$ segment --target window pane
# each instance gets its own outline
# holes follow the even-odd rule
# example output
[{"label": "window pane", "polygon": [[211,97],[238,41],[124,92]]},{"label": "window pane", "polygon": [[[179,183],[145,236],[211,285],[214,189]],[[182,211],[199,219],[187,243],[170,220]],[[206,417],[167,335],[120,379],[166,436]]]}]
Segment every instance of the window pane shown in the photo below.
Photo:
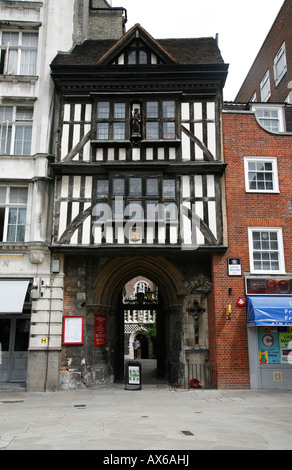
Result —
[{"label": "window pane", "polygon": [[97,126],[97,139],[100,140],[108,140],[109,138],[109,124],[107,123],[98,123]]},{"label": "window pane", "polygon": [[114,118],[120,119],[124,119],[125,117],[125,103],[115,103],[114,106]]},{"label": "window pane", "polygon": [[125,124],[123,123],[114,123],[113,126],[113,139],[118,140],[124,140],[125,138]]},{"label": "window pane", "polygon": [[146,186],[146,195],[149,196],[158,195],[158,179],[157,179],[151,178],[153,179],[147,179]]},{"label": "window pane", "polygon": [[163,180],[163,197],[166,198],[171,197],[169,198],[174,198],[175,196],[175,180]]},{"label": "window pane", "polygon": [[8,224],[16,224],[17,222],[17,209],[15,208],[9,210]]},{"label": "window pane", "polygon": [[176,205],[175,203],[164,203],[164,216],[165,220],[177,220],[177,216]]},{"label": "window pane", "polygon": [[175,116],[175,102],[173,101],[164,101],[163,104],[163,117],[166,118],[174,118]]},{"label": "window pane", "polygon": [[109,181],[107,180],[98,180],[97,183],[97,197],[99,198],[103,198],[108,197],[109,191]]},{"label": "window pane", "polygon": [[4,187],[0,187],[0,204],[4,204],[6,201],[6,188]]},{"label": "window pane", "polygon": [[15,129],[14,155],[28,155],[30,154],[31,144],[32,126],[21,126],[17,125]]},{"label": "window pane", "polygon": [[158,116],[158,102],[147,102],[147,106],[146,110],[147,114],[147,118],[157,118]]},{"label": "window pane", "polygon": [[18,224],[21,225],[25,225],[26,219],[26,209],[22,208],[18,209]]},{"label": "window pane", "polygon": [[159,212],[158,214],[159,208],[159,204],[157,200],[153,200],[151,201],[147,201],[146,204],[146,212],[147,220],[152,221],[152,220],[154,221],[158,219],[159,217]]},{"label": "window pane", "polygon": [[109,117],[110,107],[110,103],[108,102],[99,102],[97,106],[97,118],[100,119],[108,119]]},{"label": "window pane", "polygon": [[22,45],[28,47],[37,47],[38,43],[38,34],[36,33],[22,33]]},{"label": "window pane", "polygon": [[176,135],[175,134],[175,123],[173,122],[164,122],[163,125],[163,139],[175,139]]},{"label": "window pane", "polygon": [[124,179],[113,179],[113,195],[116,196],[123,196],[125,192],[124,189],[124,183],[125,185]]},{"label": "window pane", "polygon": [[146,125],[146,139],[149,140],[155,140],[159,139],[159,123],[157,122],[147,122]]},{"label": "window pane", "polygon": [[19,54],[18,50],[9,49],[8,54],[8,58],[7,62],[6,73],[10,75],[17,74],[18,58],[18,54]]},{"label": "window pane", "polygon": [[142,64],[147,64],[147,53],[144,51],[139,51],[139,63]]},{"label": "window pane", "polygon": [[20,242],[24,241],[25,235],[25,226],[23,225],[18,225],[16,228],[16,242]]},{"label": "window pane", "polygon": [[137,218],[142,219],[143,217],[143,212],[142,201],[131,201],[130,200],[129,205],[127,208],[127,215],[131,218]]},{"label": "window pane", "polygon": [[133,51],[129,53],[128,56],[128,64],[136,64],[136,51]]},{"label": "window pane", "polygon": [[27,188],[10,188],[10,193],[9,202],[15,204],[26,204],[27,202]]},{"label": "window pane", "polygon": [[19,32],[3,32],[2,35],[2,44],[5,45],[18,45]]},{"label": "window pane", "polygon": [[32,108],[18,107],[17,106],[16,113],[16,120],[19,121],[29,121],[33,119],[33,110]]},{"label": "window pane", "polygon": [[129,183],[129,192],[130,196],[141,196],[142,194],[142,178],[130,178]]},{"label": "window pane", "polygon": [[35,50],[30,50],[26,51],[22,51],[21,54],[20,71],[20,75],[35,75],[36,73],[36,69],[37,51]]},{"label": "window pane", "polygon": [[118,219],[123,219],[124,215],[124,203],[123,198],[117,198],[113,200],[113,218]]},{"label": "window pane", "polygon": [[2,351],[9,351],[10,335],[11,324],[11,320],[9,319],[0,319],[0,339],[1,347]]},{"label": "window pane", "polygon": [[29,342],[30,320],[26,319],[17,319],[16,324],[15,343],[14,347],[14,351],[27,351],[29,343]]},{"label": "window pane", "polygon": [[12,119],[13,111],[13,107],[11,106],[0,106],[0,122],[10,121],[11,123]]}]

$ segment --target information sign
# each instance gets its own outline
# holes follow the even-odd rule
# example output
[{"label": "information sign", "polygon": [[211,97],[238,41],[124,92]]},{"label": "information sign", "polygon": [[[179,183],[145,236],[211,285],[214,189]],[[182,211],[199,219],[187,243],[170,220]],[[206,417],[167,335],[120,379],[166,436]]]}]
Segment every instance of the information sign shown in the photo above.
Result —
[{"label": "information sign", "polygon": [[106,326],[107,322],[106,319],[106,315],[96,315],[95,318],[95,326],[94,341],[94,345],[97,346],[106,346]]},{"label": "information sign", "polygon": [[63,319],[63,344],[73,344],[77,345],[79,344],[83,344],[84,321],[84,317],[82,316],[65,316]]}]

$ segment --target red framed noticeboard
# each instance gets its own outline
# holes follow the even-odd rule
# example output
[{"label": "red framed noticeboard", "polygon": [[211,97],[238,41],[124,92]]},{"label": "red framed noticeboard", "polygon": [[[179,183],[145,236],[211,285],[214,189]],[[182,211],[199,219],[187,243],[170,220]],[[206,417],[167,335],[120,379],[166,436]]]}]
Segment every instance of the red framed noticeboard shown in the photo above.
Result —
[{"label": "red framed noticeboard", "polygon": [[83,344],[84,330],[84,316],[63,316],[63,344],[79,345]]},{"label": "red framed noticeboard", "polygon": [[94,345],[97,346],[106,346],[106,315],[95,315],[95,320],[94,341]]}]

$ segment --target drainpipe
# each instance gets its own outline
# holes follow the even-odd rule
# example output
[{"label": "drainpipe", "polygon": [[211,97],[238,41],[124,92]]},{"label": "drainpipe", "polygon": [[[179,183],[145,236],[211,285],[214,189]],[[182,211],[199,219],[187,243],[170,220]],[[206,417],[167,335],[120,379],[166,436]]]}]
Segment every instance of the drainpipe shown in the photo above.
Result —
[{"label": "drainpipe", "polygon": [[127,15],[127,10],[123,7],[107,7],[109,8],[101,7],[93,7],[93,0],[90,0],[89,3],[89,9],[93,11],[120,11],[124,12],[123,23],[123,35],[125,32],[125,24],[126,24],[128,20]]}]

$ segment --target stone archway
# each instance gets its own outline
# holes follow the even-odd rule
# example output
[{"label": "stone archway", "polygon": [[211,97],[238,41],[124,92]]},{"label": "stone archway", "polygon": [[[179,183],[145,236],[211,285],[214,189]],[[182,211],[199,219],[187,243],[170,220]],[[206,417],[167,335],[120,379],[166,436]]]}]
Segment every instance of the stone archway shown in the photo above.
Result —
[{"label": "stone archway", "polygon": [[[123,378],[124,342],[123,308],[121,304],[121,294],[123,286],[131,279],[137,276],[144,276],[152,281],[158,288],[160,293],[159,310],[158,316],[159,344],[158,375],[161,377],[167,375],[167,364],[173,360],[174,353],[179,355],[180,345],[178,340],[179,334],[177,325],[182,323],[180,317],[182,310],[182,297],[187,294],[181,273],[170,261],[162,257],[137,256],[135,257],[120,257],[111,259],[104,267],[96,279],[94,287],[94,304],[108,313],[110,328],[110,349],[113,353],[111,366],[116,380]],[[176,348],[172,346],[176,341]]]},{"label": "stone archway", "polygon": [[138,257],[115,258],[108,262],[97,278],[95,284],[95,303],[99,305],[110,306],[117,305],[119,292],[124,284],[130,279],[138,275],[142,275],[151,279],[159,288],[164,300],[164,304],[168,306],[180,304],[181,296],[188,295],[184,285],[182,275],[175,266],[166,259],[162,257],[136,256]]}]

